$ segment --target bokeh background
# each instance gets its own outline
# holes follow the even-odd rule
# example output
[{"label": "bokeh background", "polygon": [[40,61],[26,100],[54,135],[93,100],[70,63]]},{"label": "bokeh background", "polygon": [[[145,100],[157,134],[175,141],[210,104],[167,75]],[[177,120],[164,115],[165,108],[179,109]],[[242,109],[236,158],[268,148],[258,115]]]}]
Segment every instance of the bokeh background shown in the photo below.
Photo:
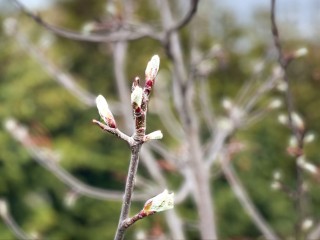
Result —
[{"label": "bokeh background", "polygon": [[[37,24],[19,11],[11,1],[0,1],[1,24],[0,45],[0,196],[8,202],[10,213],[22,229],[29,233],[35,232],[45,239],[112,239],[117,225],[121,203],[116,201],[102,201],[80,196],[70,206],[70,189],[51,173],[35,162],[29,152],[5,130],[4,122],[11,117],[27,127],[37,146],[56,154],[62,167],[87,184],[105,189],[120,190],[124,187],[130,153],[125,144],[112,136],[103,133],[91,123],[91,118],[99,118],[95,105],[84,104],[53,79],[32,54],[33,50],[44,55],[48,62],[58,69],[71,75],[82,88],[95,95],[102,94],[111,102],[118,100],[113,67],[112,45],[74,41],[57,36]],[[267,69],[262,75],[267,77],[277,60],[271,33],[269,16],[270,2],[257,0],[243,1],[231,1],[205,0],[200,2],[198,12],[193,20],[197,27],[197,36],[200,40],[201,51],[206,52],[212,45],[219,44],[225,53],[224,61],[210,77],[211,100],[217,114],[225,114],[220,102],[226,97],[233,97],[243,83],[249,79],[256,64],[264,61]],[[235,137],[247,146],[234,160],[235,168],[257,207],[280,236],[293,236],[297,214],[293,199],[284,193],[271,188],[274,172],[279,171],[288,187],[294,187],[296,183],[295,161],[286,151],[291,134],[289,129],[278,123],[278,115],[287,112],[284,107],[269,114],[253,126],[238,132]],[[308,55],[293,62],[288,69],[296,108],[303,118],[308,132],[315,134],[316,139],[305,147],[305,156],[316,166],[320,164],[319,138],[320,120],[320,2],[316,0],[278,0],[277,18],[284,49],[289,53],[305,46],[309,51]],[[81,1],[71,0],[31,1],[23,0],[24,6],[33,11],[38,11],[46,21],[56,25],[81,31],[91,22],[98,22],[109,15],[108,0]],[[216,171],[212,185],[214,190],[219,234],[222,239],[255,239],[261,235],[241,207],[222,174]],[[155,52],[161,56],[161,68],[170,69],[170,63],[161,45],[151,39],[140,39],[129,44],[126,65],[127,82],[128,86],[136,75],[143,76],[147,61]],[[303,180],[306,187],[305,216],[316,225],[320,220],[320,191],[318,179],[305,172]],[[127,239],[134,239],[142,231],[155,233],[168,231],[163,216],[159,214],[139,222],[130,229]],[[159,24],[159,15],[153,1],[138,0],[133,15],[137,22]],[[194,225],[197,214],[190,199],[175,207],[185,221],[189,239],[198,239],[199,235]],[[170,183],[169,188],[175,190],[183,180],[173,169],[166,169],[166,177]],[[151,110],[148,122],[148,130],[163,129],[161,121]],[[184,54],[190,54],[188,47],[191,40],[189,27],[181,30]],[[0,221],[0,239],[16,239],[4,223]],[[15,18],[17,22],[17,28],[20,35],[8,33],[6,29]],[[184,1],[175,0],[176,13],[186,12]],[[175,148],[175,141],[166,134],[163,143],[170,148]],[[133,203],[132,212],[136,212],[143,206],[143,202]],[[275,90],[269,97],[283,98],[283,94]],[[138,172],[148,180],[147,172],[141,167]],[[116,3],[115,7],[121,8],[121,3]],[[203,139],[209,135],[204,130]],[[121,127],[123,119],[117,119]],[[166,91],[171,92],[169,83]]]}]

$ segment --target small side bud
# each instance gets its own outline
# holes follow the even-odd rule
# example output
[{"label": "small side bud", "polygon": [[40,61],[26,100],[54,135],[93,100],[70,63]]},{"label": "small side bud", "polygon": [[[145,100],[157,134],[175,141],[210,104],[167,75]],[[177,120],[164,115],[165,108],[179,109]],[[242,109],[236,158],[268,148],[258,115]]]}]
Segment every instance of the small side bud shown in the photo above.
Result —
[{"label": "small side bud", "polygon": [[72,191],[71,191],[67,193],[66,194],[64,198],[64,202],[66,206],[71,208],[72,207],[73,207],[79,196],[76,192]]},{"label": "small side bud", "polygon": [[302,48],[301,48],[295,51],[293,55],[295,58],[299,58],[304,56],[308,54],[308,49],[304,47]]},{"label": "small side bud", "polygon": [[150,133],[144,137],[144,141],[155,140],[164,138],[163,137],[163,135],[161,131],[160,130],[156,130],[158,131],[155,131],[151,133]]},{"label": "small side bud", "polygon": [[273,172],[273,179],[277,181],[279,181],[282,177],[282,175],[280,171],[277,170]]},{"label": "small side bud", "polygon": [[113,115],[109,108],[108,104],[105,98],[101,95],[99,95],[96,99],[96,103],[99,113],[99,114],[103,120],[108,126],[112,128],[116,128],[116,123]]},{"label": "small side bud", "polygon": [[131,94],[131,102],[132,104],[136,104],[139,107],[141,107],[143,95],[143,91],[141,87],[139,86],[135,86]]},{"label": "small side bud", "polygon": [[313,133],[307,133],[304,138],[304,143],[310,143],[314,141],[315,139],[315,134]]},{"label": "small side bud", "polygon": [[282,101],[279,99],[273,99],[269,104],[268,108],[271,109],[271,110],[280,108],[282,105]]},{"label": "small side bud", "polygon": [[303,131],[305,127],[304,122],[300,115],[295,112],[293,112],[291,116],[292,120],[294,126],[296,127],[301,131]]},{"label": "small side bud", "polygon": [[270,186],[272,188],[270,189],[277,190],[281,189],[281,184],[277,181],[273,181]]},{"label": "small side bud", "polygon": [[169,193],[167,189],[165,189],[162,193],[150,199],[146,202],[142,211],[147,215],[152,214],[156,212],[159,212],[171,209],[174,207],[174,193]]},{"label": "small side bud", "polygon": [[288,84],[286,82],[282,81],[280,81],[277,85],[276,87],[278,91],[282,92],[286,92],[288,88]]},{"label": "small side bud", "polygon": [[300,156],[297,160],[297,165],[306,171],[310,173],[315,175],[316,174],[318,173],[318,168],[313,164],[307,161],[306,160],[304,156]]},{"label": "small side bud", "polygon": [[231,99],[227,98],[223,98],[222,103],[222,105],[225,110],[230,111],[232,108],[234,104],[233,103]]},{"label": "small side bud", "polygon": [[288,117],[284,114],[280,114],[278,117],[278,122],[284,125],[287,125],[288,123]]},{"label": "small side bud", "polygon": [[301,226],[302,230],[307,231],[312,227],[314,223],[312,219],[311,218],[307,218],[304,220],[303,221]]},{"label": "small side bud", "polygon": [[154,80],[158,72],[160,64],[160,59],[158,55],[154,55],[148,63],[145,72],[146,80]]},{"label": "small side bud", "polygon": [[6,217],[8,213],[8,206],[7,202],[3,199],[0,199],[0,216],[2,217]]}]

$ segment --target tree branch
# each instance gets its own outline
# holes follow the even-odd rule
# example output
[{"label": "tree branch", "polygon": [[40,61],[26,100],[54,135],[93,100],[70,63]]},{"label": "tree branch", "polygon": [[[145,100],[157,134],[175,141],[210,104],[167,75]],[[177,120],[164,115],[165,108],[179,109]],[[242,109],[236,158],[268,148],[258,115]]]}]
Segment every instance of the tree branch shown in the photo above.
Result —
[{"label": "tree branch", "polygon": [[[303,153],[304,138],[305,130],[304,128],[300,128],[296,126],[293,121],[293,114],[295,111],[295,107],[293,102],[293,98],[291,88],[291,83],[288,77],[288,69],[289,63],[295,58],[291,55],[286,56],[283,52],[281,42],[277,25],[275,17],[276,0],[271,0],[271,13],[270,15],[271,27],[274,44],[278,54],[278,61],[281,68],[283,72],[283,78],[287,86],[285,93],[285,99],[287,108],[289,127],[291,130],[297,141],[297,145],[295,153],[296,158],[300,157]],[[301,238],[303,234],[302,227],[302,222],[304,218],[305,213],[304,204],[304,197],[303,182],[303,173],[296,160],[296,189],[297,197],[295,203],[297,210],[298,215],[294,229],[297,239]]]},{"label": "tree branch", "polygon": [[[105,190],[89,186],[83,183],[74,177],[58,165],[53,152],[48,149],[45,151],[36,146],[32,141],[27,129],[18,124],[15,120],[11,119],[6,121],[5,126],[7,130],[15,139],[21,143],[30,154],[33,158],[36,161],[45,168],[54,174],[57,178],[63,182],[77,193],[85,196],[103,200],[113,200],[118,201],[122,199],[123,193],[118,191]],[[151,196],[148,194],[135,194],[134,200],[145,200],[145,198]]]},{"label": "tree branch", "polygon": [[139,162],[139,153],[142,144],[141,143],[131,147],[131,157],[130,164],[127,177],[125,191],[122,207],[118,226],[115,236],[114,240],[122,240],[124,237],[124,235],[126,228],[123,228],[123,222],[128,218],[131,204],[131,200],[134,187],[134,181],[138,166]]},{"label": "tree branch", "polygon": [[5,200],[1,199],[0,201],[1,207],[0,206],[1,210],[0,216],[11,231],[17,239],[22,240],[36,240],[37,238],[28,234],[17,224],[15,220],[11,215],[10,211],[9,211],[7,203]]},{"label": "tree branch", "polygon": [[79,41],[100,42],[111,42],[126,41],[130,41],[137,40],[142,38],[149,37],[160,41],[160,35],[158,34],[152,29],[142,25],[134,29],[126,29],[122,28],[115,32],[111,32],[107,34],[87,34],[51,25],[45,21],[39,16],[35,14],[30,11],[25,7],[17,0],[13,0],[16,5],[21,11],[32,19],[41,26],[50,31],[62,37],[70,39]]},{"label": "tree branch", "polygon": [[220,156],[220,161],[222,168],[223,172],[229,183],[235,195],[253,222],[263,234],[265,239],[271,240],[275,240],[279,239],[265,220],[258,211],[251,200],[237,175],[230,163],[230,159],[227,155],[229,154],[224,152]]}]

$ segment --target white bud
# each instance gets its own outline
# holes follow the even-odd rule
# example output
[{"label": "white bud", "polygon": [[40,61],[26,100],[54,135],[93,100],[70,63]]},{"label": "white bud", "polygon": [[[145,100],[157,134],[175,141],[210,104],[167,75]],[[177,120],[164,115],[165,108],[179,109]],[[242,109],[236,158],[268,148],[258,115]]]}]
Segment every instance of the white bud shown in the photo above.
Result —
[{"label": "white bud", "polygon": [[6,130],[11,132],[12,131],[17,127],[17,122],[16,120],[12,118],[9,118],[4,121],[4,126]]},{"label": "white bud", "polygon": [[313,225],[313,223],[314,223],[312,219],[308,218],[306,218],[302,223],[302,230],[306,231],[310,229]]},{"label": "white bud", "polygon": [[315,134],[313,133],[309,133],[305,135],[307,136],[304,137],[304,142],[306,143],[310,143],[314,141],[315,139]]},{"label": "white bud", "polygon": [[305,156],[301,155],[303,156],[299,156],[297,159],[297,162],[298,166],[302,167],[305,163],[306,161]]},{"label": "white bud", "polygon": [[10,36],[14,34],[17,29],[17,20],[14,18],[7,18],[3,21],[3,25],[4,31],[5,33]]},{"label": "white bud", "polygon": [[76,192],[71,191],[67,193],[64,198],[64,202],[67,207],[73,207],[75,203],[79,196],[78,195]]},{"label": "white bud", "polygon": [[145,136],[144,141],[152,140],[161,139],[163,138],[163,134],[162,134],[161,130],[159,130],[152,132]]},{"label": "white bud", "polygon": [[304,129],[304,122],[301,117],[300,115],[295,112],[294,111],[291,115],[292,121],[294,125],[295,126],[300,129]]},{"label": "white bud", "polygon": [[146,231],[144,231],[140,229],[141,230],[138,230],[135,234],[135,239],[138,240],[143,240],[147,239],[147,234],[144,232]]},{"label": "white bud", "polygon": [[281,172],[277,170],[278,171],[274,171],[273,174],[273,179],[276,180],[280,180],[282,176]]},{"label": "white bud", "polygon": [[316,174],[318,173],[318,169],[314,164],[307,162],[306,162],[304,166],[304,169],[312,174]]},{"label": "white bud", "polygon": [[160,63],[160,59],[158,55],[154,55],[148,63],[145,71],[145,75],[147,80],[154,80],[158,72]]},{"label": "white bud", "polygon": [[294,148],[298,146],[298,142],[296,137],[295,136],[291,136],[289,139],[289,147],[290,147]]},{"label": "white bud", "polygon": [[263,61],[257,61],[253,67],[253,69],[254,73],[258,73],[262,72],[263,68],[264,70],[265,64]]},{"label": "white bud", "polygon": [[282,105],[282,101],[279,99],[275,99],[271,101],[268,107],[270,109],[277,109],[281,107]]},{"label": "white bud", "polygon": [[167,189],[165,189],[162,193],[148,200],[147,201],[144,206],[143,211],[143,212],[147,214],[151,214],[155,212],[159,212],[171,209],[174,207],[174,193],[169,193]]},{"label": "white bud", "polygon": [[8,212],[8,206],[7,202],[3,199],[0,199],[0,216],[5,217],[7,216]]},{"label": "white bud", "polygon": [[278,78],[282,78],[284,73],[282,68],[279,66],[275,66],[273,69],[273,75]]},{"label": "white bud", "polygon": [[304,156],[300,156],[299,158],[298,156],[297,162],[298,166],[310,173],[313,174],[317,174],[318,172],[318,168],[313,164],[309,162],[307,162]]},{"label": "white bud", "polygon": [[137,86],[136,86],[131,94],[131,103],[135,103],[136,104],[140,107],[142,103],[143,93],[143,91],[141,87]]},{"label": "white bud", "polygon": [[287,91],[288,87],[288,84],[286,82],[282,81],[281,81],[277,84],[276,88],[277,86],[278,91],[283,92]]},{"label": "white bud", "polygon": [[221,118],[218,122],[218,129],[222,129],[228,132],[231,132],[233,130],[234,126],[233,122],[228,118]]},{"label": "white bud", "polygon": [[94,30],[95,26],[96,25],[92,22],[89,22],[85,23],[82,27],[82,33],[86,35],[90,34],[90,32]]},{"label": "white bud", "polygon": [[275,182],[272,182],[270,186],[271,188],[271,189],[275,190],[279,190],[281,188],[281,184],[277,181],[273,181]]},{"label": "white bud", "polygon": [[288,117],[284,114],[280,114],[278,117],[278,122],[284,125],[287,125],[288,123]]},{"label": "white bud", "polygon": [[308,54],[308,49],[304,47],[302,48],[301,48],[295,51],[294,53],[294,57],[298,58],[301,57],[302,57]]},{"label": "white bud", "polygon": [[115,120],[112,113],[109,108],[108,104],[105,98],[101,95],[99,95],[96,99],[96,103],[98,110],[99,114],[104,121],[109,127],[116,128],[116,125]]},{"label": "white bud", "polygon": [[224,98],[222,101],[222,105],[225,110],[230,111],[232,109],[233,105],[233,104],[232,100],[228,98]]}]

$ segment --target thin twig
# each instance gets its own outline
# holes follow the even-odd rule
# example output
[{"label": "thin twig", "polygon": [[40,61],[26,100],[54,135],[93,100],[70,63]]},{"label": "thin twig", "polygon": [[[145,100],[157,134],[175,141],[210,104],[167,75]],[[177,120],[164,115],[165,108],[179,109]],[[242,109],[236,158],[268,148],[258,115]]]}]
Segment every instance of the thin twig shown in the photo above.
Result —
[{"label": "thin twig", "polygon": [[256,208],[247,193],[245,189],[233,168],[231,164],[230,165],[230,160],[227,156],[228,153],[223,153],[219,156],[221,156],[220,161],[222,168],[223,172],[229,183],[235,195],[238,199],[244,209],[257,227],[263,234],[266,239],[270,240],[274,240],[279,239],[273,231],[272,229],[263,217]]},{"label": "thin twig", "polygon": [[130,41],[137,40],[142,38],[149,37],[160,41],[160,34],[155,34],[157,33],[153,29],[147,28],[144,25],[139,28],[131,29],[122,29],[118,31],[114,32],[110,32],[109,34],[85,34],[80,32],[74,31],[60,27],[54,26],[50,24],[45,21],[39,16],[35,14],[30,11],[25,7],[17,0],[13,0],[17,7],[24,13],[31,18],[37,23],[41,26],[50,31],[60,36],[70,39],[79,41],[100,42],[111,42],[126,41]]},{"label": "thin twig", "polygon": [[11,215],[10,211],[8,210],[4,213],[6,214],[1,214],[1,218],[2,218],[4,222],[12,232],[17,239],[22,240],[35,240],[38,238],[31,236],[32,235],[26,233],[16,222],[15,220]]},{"label": "thin twig", "polygon": [[134,187],[134,181],[138,166],[139,162],[139,153],[142,143],[135,145],[131,148],[131,157],[130,164],[127,177],[125,191],[124,198],[121,211],[118,227],[115,236],[114,240],[122,240],[124,237],[124,235],[126,228],[123,227],[123,221],[124,221],[128,218],[131,204],[131,200]]},{"label": "thin twig", "polygon": [[94,119],[93,118],[92,122],[100,127],[102,130],[112,134],[125,141],[130,145],[128,146],[130,146],[134,145],[134,139],[131,137],[130,137],[122,132],[117,128],[112,128],[101,122]]},{"label": "thin twig", "polygon": [[[74,177],[69,173],[57,164],[57,159],[55,159],[54,153],[49,149],[45,151],[36,146],[32,141],[27,130],[12,119],[5,124],[7,125],[6,129],[15,139],[21,143],[30,154],[33,158],[37,162],[56,176],[60,180],[72,189],[78,194],[85,196],[103,200],[113,200],[118,201],[122,199],[123,193],[119,191],[107,190],[101,189],[94,187],[89,186]],[[136,193],[133,200],[146,200],[144,199],[151,196],[148,194],[142,194]],[[10,125],[7,123],[11,121]]]},{"label": "thin twig", "polygon": [[171,34],[172,32],[177,31],[186,26],[193,18],[197,11],[199,0],[190,0],[190,8],[188,12],[185,17],[178,22],[173,26],[167,30],[167,34]]},{"label": "thin twig", "polygon": [[[295,111],[295,107],[293,102],[293,98],[291,90],[291,83],[288,77],[288,66],[292,59],[284,54],[283,50],[275,17],[276,11],[275,7],[276,3],[276,0],[271,0],[271,13],[270,17],[271,23],[271,27],[274,44],[278,54],[278,61],[281,68],[283,72],[283,78],[287,86],[285,93],[285,99],[287,107],[288,117],[289,126],[298,143],[297,146],[298,150],[295,157],[298,158],[303,152],[303,146],[304,130],[298,129],[293,122],[292,115]],[[302,229],[302,222],[304,218],[304,201],[303,178],[303,174],[302,170],[298,165],[296,160],[296,192],[297,196],[295,203],[297,210],[298,216],[294,228],[295,234],[297,239],[301,238],[303,234]]]}]

